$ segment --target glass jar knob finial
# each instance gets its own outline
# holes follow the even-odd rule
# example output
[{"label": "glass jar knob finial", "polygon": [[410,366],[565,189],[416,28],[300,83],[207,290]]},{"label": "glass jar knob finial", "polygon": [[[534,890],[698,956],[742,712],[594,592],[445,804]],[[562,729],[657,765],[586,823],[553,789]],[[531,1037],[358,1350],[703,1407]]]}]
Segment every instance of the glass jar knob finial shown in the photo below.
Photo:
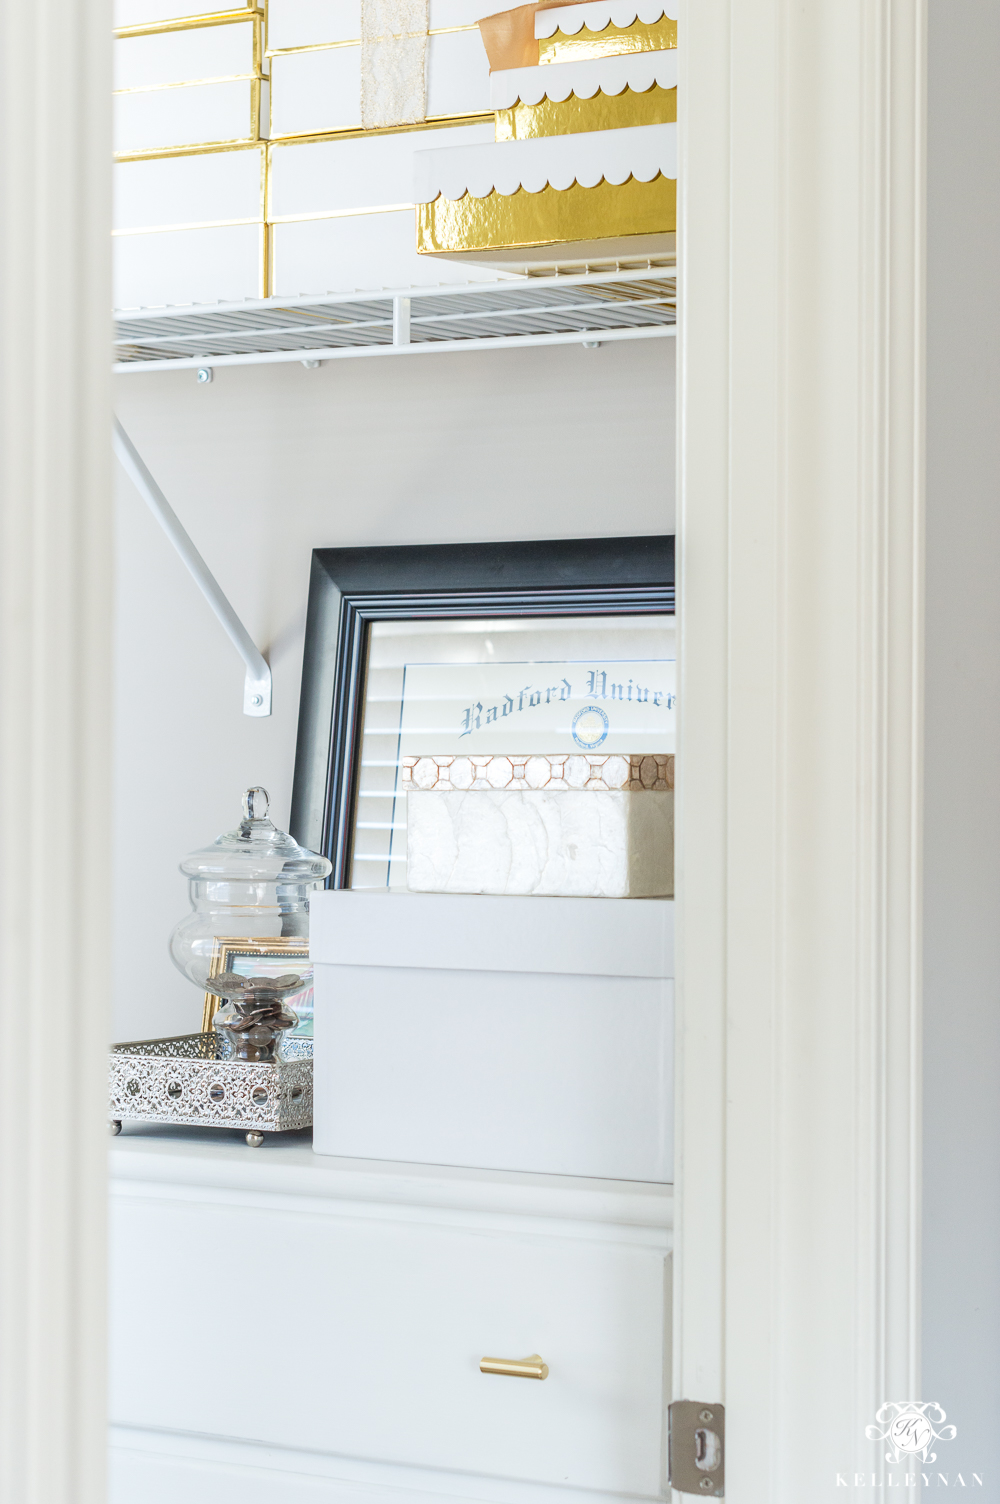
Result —
[{"label": "glass jar knob finial", "polygon": [[269,806],[269,794],[263,787],[255,786],[245,790],[242,797],[243,816],[245,820],[263,819],[267,817]]}]

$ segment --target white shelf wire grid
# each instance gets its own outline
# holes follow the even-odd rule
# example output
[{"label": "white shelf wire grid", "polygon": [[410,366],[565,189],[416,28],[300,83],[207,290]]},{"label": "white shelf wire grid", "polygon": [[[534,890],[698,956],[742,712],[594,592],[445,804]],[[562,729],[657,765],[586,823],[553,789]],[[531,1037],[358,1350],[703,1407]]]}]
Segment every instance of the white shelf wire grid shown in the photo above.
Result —
[{"label": "white shelf wire grid", "polygon": [[581,342],[585,344],[673,335],[676,327],[676,268],[670,265],[609,272],[534,276],[490,283],[268,299],[235,303],[120,311],[116,316],[114,371],[121,373],[290,361],[320,361],[344,357],[454,350],[485,349]]}]

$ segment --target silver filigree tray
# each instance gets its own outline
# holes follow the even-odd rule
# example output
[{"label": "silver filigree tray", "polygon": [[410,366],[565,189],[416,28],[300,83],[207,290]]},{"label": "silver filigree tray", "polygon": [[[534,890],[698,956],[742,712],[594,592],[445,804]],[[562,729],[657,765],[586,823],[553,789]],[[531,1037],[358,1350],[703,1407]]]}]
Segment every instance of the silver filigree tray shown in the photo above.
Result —
[{"label": "silver filigree tray", "polygon": [[252,1147],[262,1144],[264,1132],[282,1132],[311,1126],[313,1117],[312,1039],[290,1037],[282,1041],[281,1058],[271,1063],[250,1063],[232,1058],[232,1046],[220,1035],[211,1031],[175,1037],[116,1044],[109,1053],[109,1116],[111,1131],[117,1134],[124,1120],[242,1129]]}]

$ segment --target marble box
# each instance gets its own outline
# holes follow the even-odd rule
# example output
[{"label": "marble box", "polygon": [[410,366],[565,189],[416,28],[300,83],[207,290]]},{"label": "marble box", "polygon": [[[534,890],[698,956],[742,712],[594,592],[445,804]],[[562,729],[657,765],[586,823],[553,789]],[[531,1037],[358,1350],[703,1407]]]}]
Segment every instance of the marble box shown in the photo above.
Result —
[{"label": "marble box", "polygon": [[624,898],[673,896],[673,761],[672,756],[559,755],[405,759],[402,785],[407,791],[407,886],[413,892],[430,892]]}]

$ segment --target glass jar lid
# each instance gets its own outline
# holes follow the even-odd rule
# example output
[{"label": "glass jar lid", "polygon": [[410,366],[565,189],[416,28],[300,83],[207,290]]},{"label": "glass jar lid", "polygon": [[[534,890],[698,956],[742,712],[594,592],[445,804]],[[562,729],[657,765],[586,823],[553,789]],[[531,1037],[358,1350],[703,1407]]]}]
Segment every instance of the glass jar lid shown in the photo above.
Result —
[{"label": "glass jar lid", "polygon": [[193,852],[180,863],[180,870],[191,879],[212,882],[271,882],[315,884],[324,880],[333,868],[328,859],[299,845],[290,835],[278,829],[268,817],[269,795],[262,787],[253,787],[243,791],[243,818],[235,829],[219,836],[214,842]]}]

